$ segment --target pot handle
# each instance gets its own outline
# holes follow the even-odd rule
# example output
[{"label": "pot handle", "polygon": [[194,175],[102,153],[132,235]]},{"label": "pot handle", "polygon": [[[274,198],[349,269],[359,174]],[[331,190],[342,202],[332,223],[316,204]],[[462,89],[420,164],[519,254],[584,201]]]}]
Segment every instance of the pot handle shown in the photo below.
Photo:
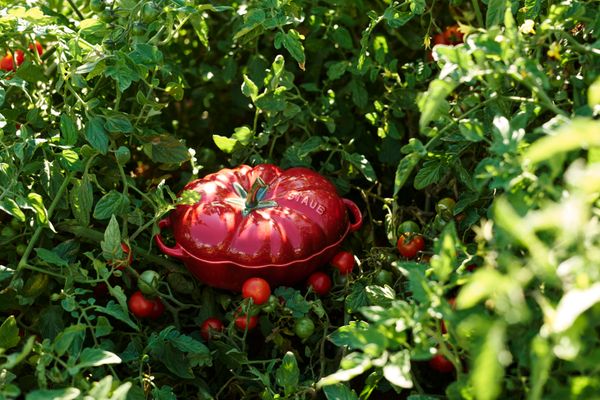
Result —
[{"label": "pot handle", "polygon": [[351,232],[357,231],[362,225],[362,215],[360,210],[356,204],[352,201],[343,197],[343,201],[351,216],[354,221],[353,223],[350,223],[349,230]]},{"label": "pot handle", "polygon": [[[169,247],[164,243],[160,233],[155,236],[155,241],[160,250],[165,254],[172,257],[177,258],[183,258],[185,255],[184,251],[178,243],[175,244],[175,247]],[[171,226],[171,221],[169,217],[159,221],[158,225],[160,229],[167,228]]]}]

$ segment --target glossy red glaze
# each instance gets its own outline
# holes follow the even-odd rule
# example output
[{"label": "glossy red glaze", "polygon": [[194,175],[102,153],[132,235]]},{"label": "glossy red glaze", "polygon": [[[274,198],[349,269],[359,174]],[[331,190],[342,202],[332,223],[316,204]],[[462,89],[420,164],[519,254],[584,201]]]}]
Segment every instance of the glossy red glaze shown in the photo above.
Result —
[{"label": "glossy red glaze", "polygon": [[[159,228],[171,227],[176,243],[174,247],[167,247],[159,234],[155,238],[158,246],[165,254],[181,259],[192,273],[200,280],[211,286],[239,291],[245,280],[254,277],[262,277],[271,285],[292,284],[305,279],[311,272],[331,259],[348,233],[357,230],[362,222],[362,216],[357,206],[349,200],[340,198],[333,184],[317,173],[307,168],[292,168],[284,171],[274,165],[264,164],[255,167],[243,166],[233,169],[225,169],[188,184],[184,189],[199,192],[201,200],[192,205],[180,205],[165,219],[159,222]],[[252,189],[260,177],[266,185],[252,194]]]}]

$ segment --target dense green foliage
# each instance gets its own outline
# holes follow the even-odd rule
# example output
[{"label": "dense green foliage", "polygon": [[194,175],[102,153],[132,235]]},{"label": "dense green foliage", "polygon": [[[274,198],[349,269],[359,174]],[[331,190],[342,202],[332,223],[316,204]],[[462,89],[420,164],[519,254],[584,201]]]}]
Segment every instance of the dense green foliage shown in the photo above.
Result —
[{"label": "dense green foliage", "polygon": [[[262,0],[202,3],[198,0],[0,0],[0,42],[7,56],[0,65],[0,399],[193,399],[357,398],[462,399],[587,399],[599,397],[600,225],[600,3],[593,0],[372,1]],[[343,244],[358,261],[348,276],[327,265],[322,270],[334,278],[331,292],[320,296],[304,286],[274,288],[269,301],[259,307],[239,294],[209,288],[194,280],[181,264],[160,254],[153,242],[157,222],[177,204],[196,200],[187,193],[177,195],[186,182],[224,167],[262,163],[313,168],[333,181],[341,194],[356,201],[365,215],[364,227]],[[413,258],[401,257],[395,245],[405,230],[419,228],[426,247]],[[165,306],[165,313],[132,314],[127,302],[137,290]],[[431,40],[456,24],[465,36],[431,48]],[[248,320],[258,315],[259,327],[245,332],[235,328],[240,306]],[[201,332],[201,323],[211,316],[224,321],[224,331]],[[445,366],[429,362],[436,352],[451,363]],[[43,53],[33,51],[36,40],[43,44]]]}]

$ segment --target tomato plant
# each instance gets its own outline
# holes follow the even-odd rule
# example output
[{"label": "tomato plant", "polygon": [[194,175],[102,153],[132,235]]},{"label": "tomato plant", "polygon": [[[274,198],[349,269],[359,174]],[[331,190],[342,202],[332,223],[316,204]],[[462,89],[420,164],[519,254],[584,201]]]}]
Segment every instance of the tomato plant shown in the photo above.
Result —
[{"label": "tomato plant", "polygon": [[347,275],[351,273],[354,267],[355,261],[354,256],[351,252],[345,251],[340,251],[334,256],[330,262],[331,265],[338,270],[341,275]]},{"label": "tomato plant", "polygon": [[[600,140],[600,3],[594,0],[432,1],[248,1],[16,0],[0,4],[0,345],[0,398],[257,399],[377,399],[381,398],[518,399],[594,399],[600,391],[596,360],[600,235]],[[247,278],[262,277],[271,285],[251,302],[241,290]],[[327,269],[341,248],[361,266]],[[216,316],[224,318],[207,331],[204,322]]]},{"label": "tomato plant", "polygon": [[271,294],[271,289],[269,283],[265,280],[261,278],[250,278],[243,283],[242,290],[242,298],[251,298],[254,304],[258,305],[262,305],[268,301]]}]

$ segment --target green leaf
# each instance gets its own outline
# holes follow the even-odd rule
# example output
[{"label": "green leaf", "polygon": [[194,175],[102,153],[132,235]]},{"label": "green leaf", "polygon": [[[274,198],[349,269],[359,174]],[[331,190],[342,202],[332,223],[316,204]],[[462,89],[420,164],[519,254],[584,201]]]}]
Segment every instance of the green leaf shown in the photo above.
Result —
[{"label": "green leaf", "polygon": [[383,368],[384,377],[391,383],[399,387],[409,389],[413,387],[413,383],[411,373],[410,352],[406,349],[391,355],[387,363]]},{"label": "green leaf", "polygon": [[9,349],[16,346],[20,342],[19,331],[14,315],[11,315],[5,319],[0,327],[0,349],[5,350]]},{"label": "green leaf", "polygon": [[327,69],[327,75],[328,79],[332,81],[338,79],[342,76],[343,76],[346,71],[350,65],[347,61],[339,61],[329,64],[329,65]]},{"label": "green leaf", "polygon": [[475,354],[474,364],[472,369],[471,378],[474,390],[475,398],[483,400],[492,400],[497,398],[501,391],[501,385],[504,374],[504,369],[499,360],[500,356],[506,351],[504,348],[505,330],[506,330],[504,323],[500,321],[496,321],[490,328],[484,337],[484,341],[474,354]]},{"label": "green leaf", "polygon": [[110,218],[109,223],[105,230],[103,239],[101,242],[101,247],[103,256],[105,260],[109,261],[123,258],[123,253],[121,245],[121,234],[119,225],[117,220],[114,214]]},{"label": "green leaf", "polygon": [[77,374],[80,370],[91,367],[110,364],[120,364],[121,362],[120,357],[113,353],[99,348],[85,348],[82,352],[79,358],[79,362],[75,366],[68,368],[69,373],[73,375]]},{"label": "green leaf", "polygon": [[0,201],[0,210],[1,210],[23,222],[25,221],[26,217],[24,213],[13,199],[7,198]]},{"label": "green leaf", "polygon": [[79,325],[71,325],[58,334],[53,343],[54,351],[58,356],[62,356],[67,353],[71,356],[77,356],[82,348],[85,336],[86,326],[77,324]]},{"label": "green leaf", "polygon": [[375,172],[372,166],[365,156],[361,154],[357,153],[352,153],[352,154],[342,151],[343,158],[347,161],[353,166],[358,169],[369,182],[375,182],[377,179]]},{"label": "green leaf", "polygon": [[111,316],[125,323],[136,331],[140,331],[138,325],[131,320],[128,313],[126,302],[124,308],[121,304],[117,304],[112,300],[107,303],[107,306],[95,306],[95,310],[98,312],[101,312]]},{"label": "green leaf", "polygon": [[283,358],[281,366],[277,369],[275,375],[277,384],[284,389],[286,396],[292,395],[297,389],[299,381],[300,373],[296,359],[292,352],[288,351]]},{"label": "green leaf", "polygon": [[255,8],[248,11],[244,18],[245,22],[233,37],[233,40],[236,41],[256,28],[257,28],[263,23],[266,18],[266,15],[263,9],[259,8]]},{"label": "green leaf", "polygon": [[250,98],[254,101],[258,95],[258,88],[254,82],[245,74],[244,73],[243,78],[244,82],[242,83],[241,90],[244,95],[245,96]]},{"label": "green leaf", "polygon": [[305,67],[305,63],[306,61],[305,57],[304,48],[301,41],[304,37],[299,34],[296,30],[290,29],[284,36],[282,44],[291,55],[298,64],[299,68],[304,71]]},{"label": "green leaf", "polygon": [[234,153],[233,152],[238,141],[234,139],[223,136],[217,135],[212,135],[213,140],[214,142],[220,150],[228,154]]},{"label": "green leaf", "polygon": [[341,48],[346,49],[352,49],[354,45],[350,32],[344,26],[338,26],[333,28],[332,37],[333,41],[338,44]]},{"label": "green leaf", "polygon": [[115,113],[109,116],[106,116],[106,121],[104,127],[109,132],[114,132],[129,133],[133,132],[133,126],[130,121],[125,115]]},{"label": "green leaf", "polygon": [[94,218],[100,220],[107,219],[114,215],[118,216],[123,214],[128,211],[129,207],[129,199],[121,193],[116,191],[117,190],[112,190],[103,196],[97,203],[93,214]]},{"label": "green leaf", "polygon": [[507,0],[489,0],[487,8],[486,19],[486,28],[491,28],[494,26],[502,24],[504,20],[505,14],[507,7]]},{"label": "green leaf", "polygon": [[78,135],[78,131],[74,121],[67,113],[62,113],[60,119],[61,143],[67,146],[73,146],[77,143]]},{"label": "green leaf", "polygon": [[383,286],[374,285],[370,285],[365,288],[365,292],[371,306],[389,307],[395,299],[396,293],[393,288],[387,285]]},{"label": "green leaf", "polygon": [[150,138],[150,141],[144,144],[143,149],[144,153],[154,161],[158,163],[177,164],[182,164],[190,159],[190,155],[187,146],[181,141],[174,136],[164,134],[166,135],[161,135]]},{"label": "green leaf", "polygon": [[285,302],[285,307],[291,311],[294,318],[300,318],[306,315],[310,310],[310,304],[304,297],[300,291],[293,288],[285,287],[282,286],[275,289],[274,294],[279,297],[283,298]]},{"label": "green leaf", "polygon": [[112,325],[111,325],[109,320],[106,317],[102,316],[98,316],[96,319],[96,325],[94,329],[94,333],[96,337],[99,337],[106,336],[112,333],[113,329]]},{"label": "green leaf", "polygon": [[118,88],[121,93],[125,92],[131,85],[132,83],[141,79],[139,64],[135,62],[125,53],[121,51],[117,51],[114,58],[116,61],[114,65],[107,66],[104,72],[104,75],[111,78],[116,81]]},{"label": "green leaf", "polygon": [[528,400],[538,400],[542,399],[545,385],[550,375],[550,371],[554,358],[550,345],[547,340],[538,335],[531,342],[530,350],[531,364],[531,390],[528,396]]},{"label": "green leaf", "polygon": [[37,255],[41,260],[46,262],[52,265],[55,265],[61,267],[66,267],[69,265],[68,261],[62,258],[61,256],[50,250],[42,248],[36,248],[35,251]]},{"label": "green leaf", "polygon": [[341,383],[337,383],[335,384],[323,387],[323,391],[325,394],[328,400],[358,400],[359,398],[353,389],[349,388],[348,386]]},{"label": "green leaf", "polygon": [[412,13],[416,15],[420,15],[423,14],[426,8],[426,0],[410,0],[410,9]]},{"label": "green leaf", "polygon": [[415,166],[420,162],[421,156],[417,153],[411,153],[404,156],[399,163],[396,170],[394,184],[394,190],[393,195],[396,196],[403,187],[410,176]]},{"label": "green leaf", "polygon": [[364,354],[355,352],[347,355],[342,359],[340,364],[341,368],[336,372],[323,378],[317,382],[317,388],[324,387],[342,382],[348,381],[355,377],[360,375],[371,368],[373,365],[371,358]]},{"label": "green leaf", "polygon": [[86,173],[80,182],[75,185],[72,193],[75,198],[71,205],[74,209],[75,216],[82,226],[86,226],[89,225],[91,212],[93,205],[93,188],[88,175]]},{"label": "green leaf", "polygon": [[377,357],[385,350],[388,343],[388,339],[383,333],[379,332],[376,326],[373,326],[363,321],[351,321],[349,324],[341,327],[331,334],[329,339],[337,346],[346,346],[350,349],[359,349],[370,356]]},{"label": "green leaf", "polygon": [[597,134],[600,130],[600,121],[583,118],[578,118],[564,125],[556,131],[553,135],[549,136],[543,137],[535,142],[528,148],[523,156],[523,161],[531,163],[537,163],[542,161],[549,160],[560,154],[578,149],[586,149],[593,146],[600,146],[600,135]]},{"label": "green leaf", "polygon": [[351,293],[347,296],[345,300],[345,304],[346,312],[350,314],[355,312],[359,310],[360,308],[368,305],[368,299],[365,290],[364,284],[360,282],[357,282],[351,286]]},{"label": "green leaf", "polygon": [[456,81],[437,79],[430,83],[428,91],[419,96],[417,103],[421,112],[419,123],[419,127],[423,130],[429,125],[429,123],[443,116],[448,114],[449,109],[449,105],[446,99],[453,91],[457,85]]},{"label": "green leaf", "polygon": [[415,189],[419,190],[423,189],[429,185],[437,183],[443,176],[446,171],[442,162],[436,159],[437,160],[431,160],[425,161],[422,167],[418,172],[414,180],[414,185]]},{"label": "green leaf", "polygon": [[457,247],[459,244],[455,225],[453,220],[444,227],[444,228],[439,238],[436,240],[434,248],[435,253],[432,257],[430,263],[436,276],[437,276],[440,282],[446,282],[452,273],[457,267]]},{"label": "green leaf", "polygon": [[27,196],[28,202],[36,214],[36,218],[37,222],[41,225],[48,225],[48,218],[47,211],[43,203],[42,196],[36,193],[29,193]]},{"label": "green leaf", "polygon": [[25,400],[72,400],[76,399],[80,396],[81,392],[79,389],[72,387],[68,388],[48,390],[48,389],[35,390],[30,392],[26,395]]},{"label": "green leaf", "polygon": [[367,106],[369,96],[364,83],[362,80],[354,79],[349,82],[349,88],[351,92],[353,102],[357,107],[362,108],[366,108]]},{"label": "green leaf", "polygon": [[100,152],[101,154],[106,155],[108,151],[108,146],[109,140],[108,136],[105,131],[104,126],[102,118],[98,117],[93,117],[87,122],[85,129],[85,133],[86,139],[90,144],[93,148]]},{"label": "green leaf", "polygon": [[196,34],[200,42],[204,46],[209,50],[210,50],[208,34],[209,29],[208,24],[205,18],[200,14],[196,14],[191,16],[190,20]]},{"label": "green leaf", "polygon": [[459,310],[473,307],[480,302],[487,299],[494,294],[499,286],[503,284],[504,276],[500,274],[497,270],[486,268],[481,268],[476,271],[468,282],[460,291],[456,299],[456,306]]}]

